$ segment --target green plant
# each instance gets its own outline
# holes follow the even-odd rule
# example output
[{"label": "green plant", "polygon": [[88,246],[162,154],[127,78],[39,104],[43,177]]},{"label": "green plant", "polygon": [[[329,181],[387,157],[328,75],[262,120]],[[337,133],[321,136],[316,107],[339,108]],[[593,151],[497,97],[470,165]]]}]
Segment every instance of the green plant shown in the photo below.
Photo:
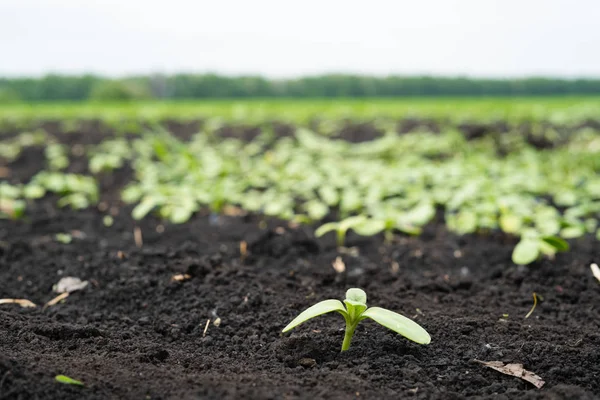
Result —
[{"label": "green plant", "polygon": [[349,217],[339,222],[332,222],[321,225],[315,232],[315,237],[320,237],[331,231],[336,231],[336,244],[338,248],[344,247],[345,238],[348,230],[352,229],[360,235],[369,236],[379,233],[385,229],[385,222],[377,220],[370,219],[363,215]]},{"label": "green plant", "polygon": [[544,236],[533,230],[529,229],[524,232],[520,241],[513,250],[512,259],[515,264],[526,265],[538,260],[543,255],[553,258],[557,252],[569,251],[569,244],[564,240],[555,236]]},{"label": "green plant", "polygon": [[379,307],[367,307],[367,295],[363,290],[356,288],[351,288],[346,293],[346,298],[343,305],[339,300],[333,299],[322,301],[308,308],[300,314],[282,330],[283,334],[304,322],[320,315],[334,311],[338,312],[344,317],[346,324],[345,334],[341,351],[345,351],[349,349],[354,332],[360,322],[365,319],[369,318],[386,327],[419,344],[429,344],[431,340],[430,335],[419,325],[413,321],[395,312]]}]

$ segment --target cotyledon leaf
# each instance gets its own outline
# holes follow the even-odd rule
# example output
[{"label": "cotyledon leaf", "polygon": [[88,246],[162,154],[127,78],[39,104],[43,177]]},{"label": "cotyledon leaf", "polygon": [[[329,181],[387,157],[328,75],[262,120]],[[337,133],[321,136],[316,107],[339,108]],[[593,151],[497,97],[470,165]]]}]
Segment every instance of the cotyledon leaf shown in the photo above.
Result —
[{"label": "cotyledon leaf", "polygon": [[343,305],[341,301],[335,299],[331,299],[322,301],[310,307],[301,313],[285,327],[282,331],[284,333],[290,330],[304,322],[317,316],[334,311],[338,311],[344,315],[346,314],[346,310]]},{"label": "cotyledon leaf", "polygon": [[410,319],[392,311],[378,307],[371,307],[362,313],[362,317],[370,318],[376,322],[396,332],[410,340],[420,344],[430,344],[431,338],[427,331],[415,322]]},{"label": "cotyledon leaf", "polygon": [[536,260],[539,256],[540,251],[539,242],[538,238],[523,238],[516,246],[513,251],[512,256],[512,260],[515,264],[522,265],[526,265],[531,263]]},{"label": "cotyledon leaf", "polygon": [[339,225],[339,224],[334,222],[330,222],[322,225],[318,228],[316,229],[315,234],[316,237],[320,237],[331,231],[333,231],[337,229]]}]

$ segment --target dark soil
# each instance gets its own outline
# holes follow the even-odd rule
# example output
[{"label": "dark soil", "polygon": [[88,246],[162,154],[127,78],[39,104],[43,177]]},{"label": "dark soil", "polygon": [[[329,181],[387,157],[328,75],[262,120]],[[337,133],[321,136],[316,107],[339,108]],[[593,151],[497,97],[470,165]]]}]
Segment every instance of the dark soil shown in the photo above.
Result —
[{"label": "dark soil", "polygon": [[[102,184],[105,212],[95,208],[79,212],[57,209],[53,198],[30,204],[25,221],[0,220],[0,298],[26,298],[41,306],[30,310],[14,304],[0,305],[0,399],[291,399],[410,398],[457,399],[462,398],[591,399],[600,397],[600,283],[592,276],[589,265],[600,258],[598,243],[592,237],[571,242],[572,251],[527,267],[517,267],[510,262],[514,239],[495,234],[458,237],[448,232],[441,222],[430,225],[419,238],[399,236],[393,244],[384,244],[382,236],[368,239],[350,235],[348,245],[357,247],[359,255],[341,254],[347,269],[340,275],[330,266],[338,255],[332,236],[316,240],[310,227],[290,227],[286,222],[270,220],[264,226],[259,216],[221,217],[218,224],[208,216],[198,215],[185,225],[169,225],[151,217],[138,224],[144,239],[140,249],[135,245],[130,209],[119,204],[117,191],[129,170],[123,169]],[[279,331],[298,313],[319,300],[342,297],[348,287],[361,287],[369,294],[369,303],[391,309],[413,318],[431,333],[431,345],[419,346],[367,320],[358,329],[349,352],[340,353],[344,320],[338,315],[321,316],[283,336]],[[521,363],[546,381],[541,391],[529,383],[476,364],[473,360]],[[52,285],[65,275],[90,280],[88,288],[70,295],[64,302],[44,309],[41,305],[53,298]],[[43,169],[43,158],[27,153],[11,164],[11,180],[25,180],[33,171]],[[53,379],[59,373],[85,382],[85,387],[60,384]],[[74,232],[72,244],[62,244],[53,240],[58,232]],[[108,212],[115,214],[115,225],[105,228],[101,219]],[[533,292],[543,297],[529,318],[524,318],[533,305]],[[187,273],[192,277],[180,283],[172,280],[174,275]],[[240,252],[240,241],[249,243],[245,258]]]}]

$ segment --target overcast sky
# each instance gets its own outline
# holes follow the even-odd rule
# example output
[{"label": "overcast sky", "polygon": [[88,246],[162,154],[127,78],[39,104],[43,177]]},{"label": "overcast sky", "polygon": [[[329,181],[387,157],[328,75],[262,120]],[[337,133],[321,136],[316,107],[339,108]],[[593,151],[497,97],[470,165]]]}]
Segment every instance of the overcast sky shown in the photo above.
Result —
[{"label": "overcast sky", "polygon": [[329,72],[346,72],[381,75],[394,74],[422,74],[488,76],[494,77],[535,75],[600,77],[600,0],[305,0],[292,2],[283,0],[162,0],[0,0],[0,76],[37,75],[52,72],[75,74],[90,72],[117,76],[142,73],[213,72],[228,74],[261,74],[273,77],[288,77]]}]

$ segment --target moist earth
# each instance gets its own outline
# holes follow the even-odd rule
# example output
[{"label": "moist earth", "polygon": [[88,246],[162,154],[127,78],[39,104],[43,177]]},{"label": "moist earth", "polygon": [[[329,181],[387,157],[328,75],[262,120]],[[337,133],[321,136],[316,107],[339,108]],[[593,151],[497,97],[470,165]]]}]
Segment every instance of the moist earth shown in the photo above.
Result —
[{"label": "moist earth", "polygon": [[[441,215],[418,237],[398,235],[390,244],[381,236],[366,238],[350,234],[346,244],[354,250],[338,252],[333,235],[315,239],[313,226],[299,226],[255,215],[218,217],[200,212],[184,225],[172,225],[151,217],[138,222],[130,219],[131,208],[120,203],[118,193],[131,170],[124,168],[101,180],[103,204],[114,216],[114,224],[106,228],[101,219],[107,213],[96,208],[79,211],[58,208],[52,196],[28,205],[26,218],[16,221],[0,220],[0,298],[29,299],[37,308],[22,308],[15,304],[0,305],[0,399],[204,399],[387,398],[454,399],[466,398],[589,399],[600,398],[600,285],[588,267],[600,257],[598,243],[592,236],[571,241],[571,251],[526,267],[513,265],[510,256],[517,239],[496,233],[458,236],[446,230]],[[320,316],[282,336],[281,329],[302,310],[323,299],[342,298],[350,286],[366,290],[369,304],[388,308],[413,318],[431,334],[432,342],[426,346],[415,344],[375,323],[366,320],[358,327],[350,350],[341,354],[344,320],[337,313]],[[546,381],[541,390],[523,380],[487,368],[473,360],[520,363]],[[44,159],[32,148],[10,164],[11,181],[25,181],[44,166]],[[87,287],[54,306],[42,307],[55,296],[52,286],[67,275],[90,281]],[[84,382],[84,387],[61,384],[53,379],[60,373]],[[55,233],[71,232],[73,239],[68,245],[55,241]],[[339,256],[345,264],[345,271],[338,274],[331,264]],[[70,135],[68,141],[95,140],[83,134]],[[535,292],[540,300],[528,319]],[[134,239],[136,227],[141,232],[142,244]],[[181,282],[172,278],[187,274]]]}]

